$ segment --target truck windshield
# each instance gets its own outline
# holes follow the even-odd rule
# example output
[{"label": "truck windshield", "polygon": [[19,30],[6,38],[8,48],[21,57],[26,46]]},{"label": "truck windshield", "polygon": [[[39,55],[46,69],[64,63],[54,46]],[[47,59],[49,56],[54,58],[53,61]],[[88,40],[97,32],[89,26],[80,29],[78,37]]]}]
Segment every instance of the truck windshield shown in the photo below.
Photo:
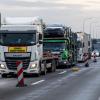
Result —
[{"label": "truck windshield", "polygon": [[13,45],[27,45],[25,46],[34,45],[36,42],[36,33],[12,33],[14,34],[10,33],[3,33],[1,34],[0,35],[0,45],[6,46]]},{"label": "truck windshield", "polygon": [[44,37],[48,38],[49,37],[63,37],[64,35],[64,29],[59,28],[55,29],[57,28],[54,29],[48,28],[44,30],[44,34],[45,32]]},{"label": "truck windshield", "polygon": [[65,43],[45,43],[43,44],[44,48],[43,46],[44,50],[44,51],[48,51],[57,52],[63,51],[64,48],[65,50]]},{"label": "truck windshield", "polygon": [[77,41],[77,46],[78,48],[82,48],[82,42],[81,41]]}]

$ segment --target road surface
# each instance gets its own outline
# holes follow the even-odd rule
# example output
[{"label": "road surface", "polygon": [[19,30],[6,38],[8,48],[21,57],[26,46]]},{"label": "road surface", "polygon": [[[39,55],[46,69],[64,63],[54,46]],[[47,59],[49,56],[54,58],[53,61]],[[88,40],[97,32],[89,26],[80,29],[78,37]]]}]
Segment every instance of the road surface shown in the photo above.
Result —
[{"label": "road surface", "polygon": [[98,62],[96,63],[92,63],[94,62],[90,61],[90,66],[89,68],[85,68],[83,65],[79,64],[80,70],[78,71],[73,72],[71,69],[56,69],[58,70],[54,73],[49,73],[45,76],[38,77],[26,77],[25,79],[25,83],[29,86],[21,88],[16,87],[17,81],[17,79],[15,78],[0,78],[0,100],[100,100],[100,58],[98,58]]}]

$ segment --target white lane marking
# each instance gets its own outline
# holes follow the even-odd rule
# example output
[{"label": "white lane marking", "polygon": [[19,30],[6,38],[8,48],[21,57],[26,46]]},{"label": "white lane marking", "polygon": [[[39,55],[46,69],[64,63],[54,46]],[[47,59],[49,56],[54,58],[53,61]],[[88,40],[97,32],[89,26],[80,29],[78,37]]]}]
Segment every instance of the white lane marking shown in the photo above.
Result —
[{"label": "white lane marking", "polygon": [[66,73],[68,71],[64,71],[59,73],[57,73],[61,75],[62,74]]},{"label": "white lane marking", "polygon": [[39,81],[38,81],[34,83],[30,84],[32,85],[36,85],[41,83],[45,81],[46,80],[41,80]]}]

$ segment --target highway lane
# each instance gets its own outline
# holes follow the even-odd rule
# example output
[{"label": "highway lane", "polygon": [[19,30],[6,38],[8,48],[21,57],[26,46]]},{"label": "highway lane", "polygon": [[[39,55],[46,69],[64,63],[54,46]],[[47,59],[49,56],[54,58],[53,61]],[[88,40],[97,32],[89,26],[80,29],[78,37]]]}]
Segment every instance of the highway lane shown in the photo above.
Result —
[{"label": "highway lane", "polygon": [[[50,80],[53,81],[54,79],[54,82],[56,78],[58,78],[63,77],[64,73],[61,72],[67,72],[65,74],[67,75],[73,72],[70,71],[72,70],[63,69],[59,69],[54,73],[49,73],[45,76],[37,77],[25,77],[25,83],[29,86],[22,88],[20,88],[16,87],[17,81],[17,79],[15,78],[0,78],[0,100],[16,100],[14,99],[24,95],[24,94],[28,94],[27,93],[32,91],[33,90],[37,89],[37,86],[34,85],[38,85],[38,82],[42,80],[46,81]],[[44,84],[43,84],[44,86],[46,85]]]},{"label": "highway lane", "polygon": [[[73,72],[70,70],[66,69],[62,69],[58,70],[54,73],[50,73],[45,76],[42,76],[38,78],[35,77],[31,78],[33,77],[26,78],[25,83],[29,85],[28,86],[23,88],[16,88],[15,86],[17,82],[18,81],[14,78],[0,79],[0,100],[52,100],[80,100],[80,96],[81,97],[85,96],[85,92],[90,92],[89,91],[89,90],[84,91],[86,90],[84,89],[88,89],[88,85],[91,92],[91,89],[93,94],[96,90],[99,91],[99,84],[100,86],[99,76],[100,68],[96,66],[98,66],[100,62],[97,62],[97,64],[93,64],[89,65],[92,67],[86,68],[80,68],[82,69],[78,72]],[[88,97],[88,99],[83,99],[86,100],[98,100],[96,99],[89,99],[89,97],[86,93],[86,97]],[[97,84],[98,85],[94,87],[95,84]],[[94,82],[97,81],[97,83]],[[99,98],[99,96],[96,97]],[[93,87],[95,88],[90,88]],[[95,67],[93,66],[95,65]]]}]

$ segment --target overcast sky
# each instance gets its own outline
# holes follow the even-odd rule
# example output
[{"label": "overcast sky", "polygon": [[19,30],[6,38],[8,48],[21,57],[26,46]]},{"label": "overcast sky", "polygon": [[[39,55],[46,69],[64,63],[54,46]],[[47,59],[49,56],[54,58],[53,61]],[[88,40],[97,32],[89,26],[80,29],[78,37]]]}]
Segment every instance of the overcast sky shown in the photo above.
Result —
[{"label": "overcast sky", "polygon": [[[100,0],[0,0],[0,10],[2,14],[2,16],[28,16],[30,17],[35,16],[39,16],[43,18],[46,23],[56,23],[65,24],[69,26],[71,26],[74,31],[82,31],[83,20],[87,18],[96,17],[90,21],[86,21],[85,27],[85,31],[89,33],[89,26],[90,22],[93,22],[98,21],[95,26],[97,25],[100,26],[99,22],[100,12]],[[97,29],[99,31],[100,31],[98,27]],[[95,29],[96,31],[96,28]]]}]

